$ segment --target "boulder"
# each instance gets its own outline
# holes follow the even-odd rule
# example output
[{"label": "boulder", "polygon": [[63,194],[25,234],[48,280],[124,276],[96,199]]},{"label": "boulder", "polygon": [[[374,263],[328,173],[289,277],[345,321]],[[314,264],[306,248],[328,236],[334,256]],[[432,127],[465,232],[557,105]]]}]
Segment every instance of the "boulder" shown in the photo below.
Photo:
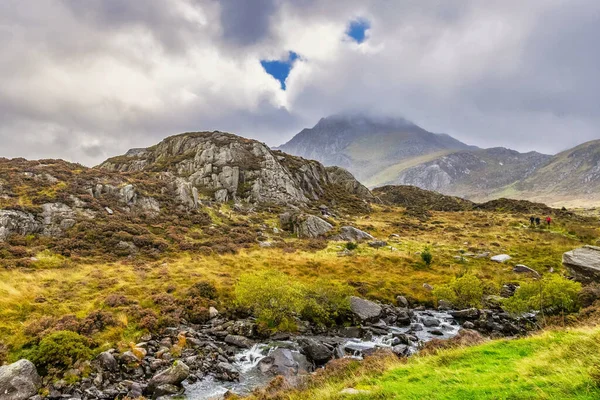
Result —
[{"label": "boulder", "polygon": [[350,299],[350,308],[354,315],[362,322],[377,320],[381,316],[382,312],[382,307],[374,302],[357,297],[353,296]]},{"label": "boulder", "polygon": [[512,257],[506,254],[499,254],[501,255],[497,255],[490,257],[491,261],[502,263],[503,263],[511,259]]},{"label": "boulder", "polygon": [[368,240],[374,240],[374,237],[368,233],[351,226],[342,226],[340,230],[339,234],[334,237],[334,240],[343,241],[358,242]]},{"label": "boulder", "polygon": [[165,370],[160,372],[152,377],[148,383],[147,391],[150,393],[154,393],[156,389],[160,386],[165,385],[180,385],[190,374],[190,370],[188,366],[181,361],[176,361],[172,366]]},{"label": "boulder", "polygon": [[440,326],[440,322],[437,318],[429,316],[423,316],[421,322],[425,327],[435,327]]},{"label": "boulder", "polygon": [[322,343],[310,338],[305,338],[298,341],[303,351],[309,359],[313,362],[318,366],[323,365],[329,361],[333,356],[333,352],[326,346]]},{"label": "boulder", "polygon": [[324,235],[333,229],[332,225],[320,218],[316,216],[308,214],[300,214],[288,212],[280,215],[280,223],[283,229],[290,231],[296,234],[301,238],[316,238]]},{"label": "boulder", "polygon": [[275,376],[281,375],[287,378],[308,373],[310,369],[310,364],[304,355],[290,351],[292,350],[281,348],[276,348],[269,356],[262,359],[259,363],[259,370],[263,373]]},{"label": "boulder", "polygon": [[34,215],[26,212],[11,210],[0,210],[0,242],[6,240],[7,237],[13,234],[26,235],[34,233],[39,233],[43,229],[43,225],[35,219]]},{"label": "boulder", "polygon": [[99,370],[103,371],[107,371],[114,372],[118,371],[118,365],[117,361],[110,350],[101,353],[95,358],[94,364]]},{"label": "boulder", "polygon": [[387,242],[380,240],[374,240],[369,242],[368,241],[368,246],[372,247],[373,248],[381,248],[387,246]]},{"label": "boulder", "polygon": [[474,320],[478,319],[480,315],[480,311],[476,308],[468,308],[470,309],[466,309],[455,311],[450,312],[450,315],[454,318],[460,320]]},{"label": "boulder", "polygon": [[600,282],[600,247],[596,246],[587,245],[580,248],[564,253],[562,261],[565,267],[574,278],[574,279],[583,283]]},{"label": "boulder", "polygon": [[405,296],[398,295],[396,298],[396,301],[398,306],[403,308],[407,308],[409,307],[409,303]]},{"label": "boulder", "polygon": [[0,366],[0,400],[24,400],[36,395],[41,385],[41,379],[37,372],[36,367],[28,360],[22,359],[12,364],[4,366]]},{"label": "boulder", "polygon": [[537,277],[540,277],[540,274],[538,272],[531,268],[525,265],[521,264],[517,264],[513,269],[513,272],[520,273],[529,273]]},{"label": "boulder", "polygon": [[242,348],[250,348],[252,347],[254,343],[249,339],[243,336],[239,335],[227,335],[224,340],[226,343]]}]

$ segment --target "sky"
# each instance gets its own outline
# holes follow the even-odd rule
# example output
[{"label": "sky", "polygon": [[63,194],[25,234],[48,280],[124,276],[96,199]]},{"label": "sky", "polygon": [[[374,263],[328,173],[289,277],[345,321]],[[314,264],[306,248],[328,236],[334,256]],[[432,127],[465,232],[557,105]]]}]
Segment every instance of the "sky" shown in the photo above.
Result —
[{"label": "sky", "polygon": [[600,33],[600,1],[590,0],[231,0],[1,0],[0,11],[0,157],[57,158],[93,165],[130,148],[151,146],[169,135],[190,131],[219,130],[254,138],[273,146],[283,143],[303,128],[313,126],[320,118],[333,114],[357,112],[408,119],[430,131],[449,134],[468,143],[484,147],[503,146],[521,150],[554,153],[600,136],[600,54],[597,50]]}]

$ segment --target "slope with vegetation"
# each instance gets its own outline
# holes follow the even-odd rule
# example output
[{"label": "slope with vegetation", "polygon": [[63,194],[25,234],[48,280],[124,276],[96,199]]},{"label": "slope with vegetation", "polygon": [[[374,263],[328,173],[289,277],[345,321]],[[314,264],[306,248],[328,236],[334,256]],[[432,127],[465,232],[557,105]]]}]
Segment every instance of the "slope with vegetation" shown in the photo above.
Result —
[{"label": "slope with vegetation", "polygon": [[[195,353],[202,361],[195,371],[217,367],[219,354],[193,337],[178,334],[193,331],[204,340],[209,336],[246,346],[244,335],[260,339],[281,332],[323,333],[355,322],[350,314],[350,295],[391,304],[401,294],[411,306],[435,307],[444,301],[458,307],[495,307],[494,315],[504,314],[498,307],[514,314],[532,310],[543,312],[540,325],[581,319],[594,308],[577,313],[600,297],[600,291],[565,279],[566,272],[561,263],[562,253],[585,244],[597,244],[600,234],[598,220],[528,202],[502,200],[479,205],[414,188],[388,187],[375,191],[375,196],[345,171],[270,150],[262,144],[218,132],[174,136],[149,149],[135,150],[102,164],[100,168],[88,168],[58,160],[0,160],[0,364],[28,357],[44,375],[47,389],[55,378],[79,384],[94,373],[90,363],[103,351],[113,347],[126,378],[110,378],[130,381],[141,361],[151,363],[137,344],[142,340],[169,343],[154,354],[170,354],[168,362]],[[374,396],[385,396],[392,385],[384,373],[362,383]],[[549,226],[529,226],[530,213],[553,215],[554,223]],[[496,335],[501,332],[483,321],[473,321],[473,328]],[[508,254],[513,258],[505,264],[489,259],[496,254]],[[497,352],[488,360],[509,360]],[[213,330],[217,314],[223,330]],[[515,269],[516,264],[526,265],[531,271]],[[417,359],[405,365],[433,362]],[[400,367],[387,361],[384,369]],[[232,347],[223,352],[231,359]],[[218,370],[221,377],[232,372]],[[586,332],[575,336],[584,341]]]}]

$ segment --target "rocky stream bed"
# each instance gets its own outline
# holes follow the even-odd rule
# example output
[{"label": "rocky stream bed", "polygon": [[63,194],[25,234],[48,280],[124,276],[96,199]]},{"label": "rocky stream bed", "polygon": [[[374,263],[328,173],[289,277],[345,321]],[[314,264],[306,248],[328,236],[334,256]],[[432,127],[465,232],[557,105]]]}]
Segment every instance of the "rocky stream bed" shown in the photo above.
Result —
[{"label": "rocky stream bed", "polygon": [[[422,308],[409,309],[399,300],[400,307],[379,304],[355,297],[351,301],[355,325],[322,331],[302,322],[298,333],[293,335],[280,333],[267,338],[258,335],[254,319],[228,320],[217,315],[206,325],[183,325],[166,329],[157,335],[147,335],[128,351],[120,353],[115,350],[108,350],[98,355],[93,361],[78,365],[66,375],[81,376],[76,383],[68,384],[68,379],[51,382],[49,378],[41,379],[27,360],[0,368],[0,392],[5,394],[7,400],[42,398],[37,393],[42,386],[48,399],[95,399],[136,398],[143,396],[149,398],[174,397],[194,400],[223,398],[229,393],[244,395],[266,384],[276,376],[282,376],[292,385],[335,358],[351,357],[360,359],[382,348],[390,349],[400,357],[406,357],[418,351],[422,344],[435,338],[448,339],[458,334],[460,329],[473,329],[487,335],[498,337],[522,334],[536,324],[533,316],[514,318],[499,310],[426,310]],[[84,377],[81,371],[91,371]]]}]

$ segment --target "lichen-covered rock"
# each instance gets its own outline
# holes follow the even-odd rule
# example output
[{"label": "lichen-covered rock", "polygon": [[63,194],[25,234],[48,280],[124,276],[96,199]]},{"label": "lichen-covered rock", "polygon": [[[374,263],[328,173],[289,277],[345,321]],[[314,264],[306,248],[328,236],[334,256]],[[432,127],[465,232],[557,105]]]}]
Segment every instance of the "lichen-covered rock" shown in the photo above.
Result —
[{"label": "lichen-covered rock", "polygon": [[[197,207],[201,197],[221,202],[241,200],[256,203],[305,204],[323,197],[328,191],[340,191],[370,201],[373,197],[367,188],[362,185],[348,172],[339,168],[327,168],[315,161],[306,160],[269,149],[265,144],[217,131],[188,133],[167,138],[155,146],[145,149],[136,149],[122,156],[110,159],[100,165],[101,169],[110,171],[129,172],[151,171],[160,173],[164,178],[173,181],[179,200],[188,207]],[[133,196],[129,188],[122,194],[127,198]]]},{"label": "lichen-covered rock", "polygon": [[12,234],[28,235],[29,234],[38,233],[42,231],[43,227],[42,223],[37,220],[33,214],[21,211],[11,210],[0,210],[0,241],[6,240],[6,238]]},{"label": "lichen-covered rock", "polygon": [[0,400],[24,400],[36,395],[42,383],[35,367],[30,361],[23,359],[12,364],[4,366],[0,366]]},{"label": "lichen-covered rock", "polygon": [[354,227],[350,226],[342,226],[338,235],[334,236],[333,240],[358,242],[368,240],[374,240],[374,237],[368,233]]},{"label": "lichen-covered rock", "polygon": [[316,238],[324,235],[333,229],[332,225],[320,218],[316,216],[308,214],[288,212],[280,215],[280,223],[282,228],[292,232],[302,238]]}]

